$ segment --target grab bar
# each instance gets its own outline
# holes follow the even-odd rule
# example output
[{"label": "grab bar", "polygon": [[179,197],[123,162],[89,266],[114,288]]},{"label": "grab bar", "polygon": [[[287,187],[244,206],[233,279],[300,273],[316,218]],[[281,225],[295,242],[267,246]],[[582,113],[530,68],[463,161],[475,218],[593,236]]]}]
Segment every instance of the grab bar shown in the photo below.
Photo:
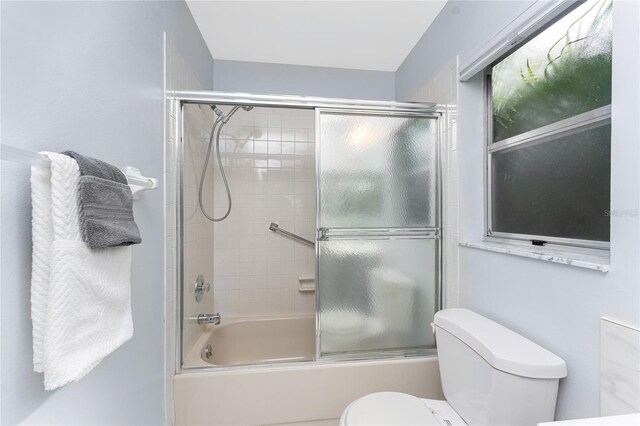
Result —
[{"label": "grab bar", "polygon": [[277,233],[280,233],[292,239],[315,248],[315,244],[314,242],[304,238],[285,230],[281,229],[280,229],[278,224],[272,221],[268,229]]}]

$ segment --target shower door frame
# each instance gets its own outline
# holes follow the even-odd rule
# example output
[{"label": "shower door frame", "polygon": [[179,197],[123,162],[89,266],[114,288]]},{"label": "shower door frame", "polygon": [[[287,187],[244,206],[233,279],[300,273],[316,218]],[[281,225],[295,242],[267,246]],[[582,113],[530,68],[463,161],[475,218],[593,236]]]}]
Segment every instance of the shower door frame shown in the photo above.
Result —
[{"label": "shower door frame", "polygon": [[[166,96],[169,106],[174,113],[173,124],[173,134],[176,146],[171,148],[176,150],[175,192],[176,196],[175,229],[176,266],[175,271],[176,286],[173,300],[176,305],[172,311],[176,311],[175,326],[175,373],[202,371],[219,371],[228,369],[265,367],[272,364],[258,364],[242,366],[220,366],[183,368],[183,297],[184,293],[183,256],[184,233],[183,224],[183,184],[184,104],[244,105],[259,107],[272,107],[306,109],[313,110],[317,115],[319,110],[348,111],[352,113],[375,113],[386,115],[408,114],[432,118],[436,121],[436,151],[437,225],[439,231],[437,264],[439,269],[436,290],[436,313],[444,305],[442,285],[444,281],[442,212],[443,208],[442,173],[442,150],[441,141],[444,140],[443,116],[448,110],[447,106],[435,103],[404,102],[299,96],[291,95],[260,95],[256,94],[209,91],[167,91]],[[316,288],[315,333],[315,358],[311,363],[329,363],[333,362],[400,358],[418,356],[435,355],[435,349],[429,349],[369,352],[335,356],[320,357],[320,342],[318,308],[318,293]],[[318,271],[318,242],[316,237],[316,278]],[[318,229],[319,202],[316,207],[316,230]],[[316,163],[318,158],[318,141],[316,141]],[[288,364],[276,364],[280,368]],[[318,180],[318,173],[316,169],[316,185]],[[317,121],[315,127],[318,132]],[[299,363],[290,363],[294,366]]]}]

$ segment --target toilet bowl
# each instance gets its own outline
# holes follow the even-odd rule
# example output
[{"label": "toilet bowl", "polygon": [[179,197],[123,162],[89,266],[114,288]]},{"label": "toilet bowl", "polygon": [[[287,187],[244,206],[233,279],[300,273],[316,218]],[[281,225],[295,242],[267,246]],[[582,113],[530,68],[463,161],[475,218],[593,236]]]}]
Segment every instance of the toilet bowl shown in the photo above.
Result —
[{"label": "toilet bowl", "polygon": [[421,399],[407,394],[396,392],[380,392],[367,395],[351,403],[343,412],[339,422],[340,426],[402,425],[409,426],[417,425],[430,426],[465,426],[466,424],[458,414],[451,407],[446,401],[430,399]]},{"label": "toilet bowl", "polygon": [[391,425],[535,425],[539,423],[553,421],[554,417],[559,379],[566,376],[566,365],[562,359],[520,335],[478,314],[466,309],[448,309],[436,313],[434,318],[440,374],[445,400],[422,399],[406,394],[395,392],[380,392],[367,395],[353,402],[343,411],[340,421],[340,426]]}]

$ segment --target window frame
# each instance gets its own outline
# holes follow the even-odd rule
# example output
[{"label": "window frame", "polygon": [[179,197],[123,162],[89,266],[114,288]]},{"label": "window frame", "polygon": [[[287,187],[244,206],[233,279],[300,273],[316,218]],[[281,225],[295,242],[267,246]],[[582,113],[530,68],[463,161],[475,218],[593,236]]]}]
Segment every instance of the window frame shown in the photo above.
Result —
[{"label": "window frame", "polygon": [[[488,66],[485,70],[484,86],[485,106],[484,169],[485,173],[484,186],[485,213],[484,230],[485,240],[491,242],[505,243],[514,242],[529,242],[532,248],[540,249],[544,247],[566,249],[608,251],[610,250],[610,242],[539,235],[501,232],[492,230],[492,155],[497,152],[527,147],[546,142],[550,139],[611,124],[611,104],[594,109],[493,143],[493,109],[492,86],[492,67],[563,17],[574,8],[568,9],[528,38],[521,40],[510,50]],[[544,244],[534,244],[534,240]]]}]

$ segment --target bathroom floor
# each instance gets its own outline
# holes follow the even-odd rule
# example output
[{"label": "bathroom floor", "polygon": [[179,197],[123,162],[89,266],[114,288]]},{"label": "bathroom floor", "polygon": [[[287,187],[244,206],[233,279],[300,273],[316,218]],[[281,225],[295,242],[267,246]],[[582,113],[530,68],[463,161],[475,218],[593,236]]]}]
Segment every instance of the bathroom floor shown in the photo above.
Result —
[{"label": "bathroom floor", "polygon": [[339,418],[334,419],[316,420],[315,421],[303,422],[289,423],[274,425],[269,426],[337,426],[339,423]]}]

